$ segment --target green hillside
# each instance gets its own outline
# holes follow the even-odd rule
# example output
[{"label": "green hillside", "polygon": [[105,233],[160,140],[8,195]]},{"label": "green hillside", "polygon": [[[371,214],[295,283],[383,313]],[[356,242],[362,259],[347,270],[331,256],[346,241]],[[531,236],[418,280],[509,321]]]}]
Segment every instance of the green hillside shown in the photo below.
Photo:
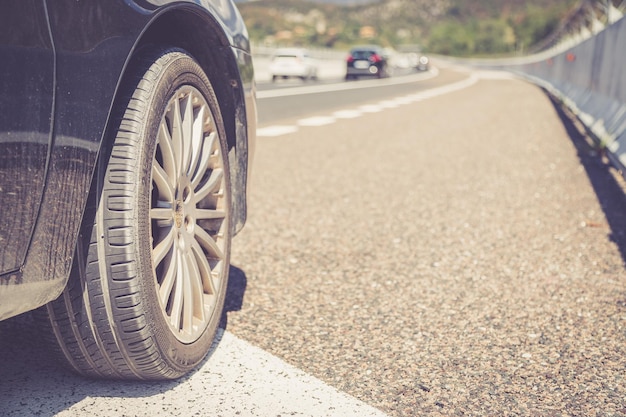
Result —
[{"label": "green hillside", "polygon": [[247,24],[251,37],[254,41],[276,45],[308,45],[339,48],[344,48],[357,43],[378,43],[385,46],[416,45],[429,52],[461,56],[505,54],[525,51],[537,44],[558,27],[563,17],[578,4],[577,0],[472,0],[384,0],[377,3],[357,6],[346,6],[316,3],[305,0],[259,0],[238,5]]}]

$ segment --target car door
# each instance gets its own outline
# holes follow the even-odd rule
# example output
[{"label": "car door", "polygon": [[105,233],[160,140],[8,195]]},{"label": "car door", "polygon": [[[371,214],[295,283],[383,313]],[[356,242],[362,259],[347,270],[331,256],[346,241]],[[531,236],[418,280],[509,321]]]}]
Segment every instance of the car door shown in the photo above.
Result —
[{"label": "car door", "polygon": [[54,56],[44,3],[40,0],[6,0],[0,7],[0,276],[19,269],[23,263],[40,207],[42,194],[45,184],[47,159],[50,145],[54,94]]}]

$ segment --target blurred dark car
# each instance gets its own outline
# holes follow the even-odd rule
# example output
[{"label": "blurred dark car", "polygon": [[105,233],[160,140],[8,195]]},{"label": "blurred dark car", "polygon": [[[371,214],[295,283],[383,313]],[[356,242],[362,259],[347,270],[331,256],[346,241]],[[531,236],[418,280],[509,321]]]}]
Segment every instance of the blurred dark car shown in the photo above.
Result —
[{"label": "blurred dark car", "polygon": [[200,363],[212,344],[222,313],[228,279],[231,239],[245,223],[248,166],[254,146],[256,118],[254,74],[246,28],[232,0],[181,1],[155,0],[7,0],[0,5],[0,252],[0,320],[31,311],[62,360],[78,373],[90,376],[120,379],[176,379]]},{"label": "blurred dark car", "polygon": [[388,59],[383,48],[375,45],[368,45],[355,47],[351,49],[346,61],[346,80],[356,79],[363,76],[380,78],[389,76],[388,65]]}]

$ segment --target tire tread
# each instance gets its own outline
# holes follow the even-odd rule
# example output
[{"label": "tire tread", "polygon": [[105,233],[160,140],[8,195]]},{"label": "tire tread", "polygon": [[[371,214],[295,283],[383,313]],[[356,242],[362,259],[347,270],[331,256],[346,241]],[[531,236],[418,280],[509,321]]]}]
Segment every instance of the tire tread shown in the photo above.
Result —
[{"label": "tire tread", "polygon": [[[101,184],[101,204],[96,213],[96,221],[83,227],[83,232],[90,234],[89,243],[82,252],[79,241],[72,275],[63,295],[40,310],[50,322],[48,337],[57,341],[59,355],[77,372],[91,377],[126,379],[172,379],[183,375],[188,369],[167,362],[154,339],[144,309],[141,293],[142,289],[138,274],[137,244],[138,238],[133,226],[137,220],[136,185],[142,174],[135,164],[145,152],[141,137],[145,117],[150,105],[150,99],[160,76],[172,62],[185,56],[182,51],[167,50],[148,55],[136,66],[137,72],[125,85],[132,95],[122,100],[127,103],[119,120]],[[107,225],[100,231],[99,224]],[[82,257],[85,267],[80,267]]]}]

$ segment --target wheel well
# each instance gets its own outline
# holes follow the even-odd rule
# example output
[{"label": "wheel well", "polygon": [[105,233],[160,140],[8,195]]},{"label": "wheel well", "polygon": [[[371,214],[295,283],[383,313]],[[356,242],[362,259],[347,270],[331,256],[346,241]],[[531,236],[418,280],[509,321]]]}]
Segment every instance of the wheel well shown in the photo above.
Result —
[{"label": "wheel well", "polygon": [[[210,16],[199,12],[194,6],[183,6],[177,9],[169,9],[157,17],[141,35],[127,61],[119,86],[124,86],[126,77],[132,74],[136,60],[140,60],[147,50],[162,50],[166,48],[181,48],[188,52],[200,65],[210,80],[219,105],[225,131],[228,149],[233,197],[233,227],[236,233],[245,224],[247,210],[246,203],[248,148],[248,132],[245,127],[250,123],[254,124],[257,120],[247,120],[246,103],[246,86],[242,82],[242,78],[252,77],[251,73],[240,74],[238,60],[221,26]],[[113,112],[123,107],[119,105],[121,100],[126,100],[124,88],[120,88],[116,93],[112,108]],[[107,139],[101,145],[100,154],[103,161],[108,159],[107,155],[110,151],[111,144]],[[107,131],[111,128],[110,123],[115,114],[111,113],[107,126]],[[245,66],[246,70],[252,71],[251,66]],[[100,177],[94,174],[94,182]],[[103,169],[100,163],[96,170]],[[111,134],[104,134],[107,138],[111,138]]]},{"label": "wheel well", "polygon": [[217,97],[225,127],[229,150],[236,146],[236,126],[235,122],[236,112],[242,98],[237,96],[236,91],[241,82],[234,56],[226,39],[218,23],[191,10],[182,9],[167,12],[157,18],[142,36],[135,49],[136,53],[146,48],[169,47],[179,47],[190,53],[199,63],[209,78]]}]

